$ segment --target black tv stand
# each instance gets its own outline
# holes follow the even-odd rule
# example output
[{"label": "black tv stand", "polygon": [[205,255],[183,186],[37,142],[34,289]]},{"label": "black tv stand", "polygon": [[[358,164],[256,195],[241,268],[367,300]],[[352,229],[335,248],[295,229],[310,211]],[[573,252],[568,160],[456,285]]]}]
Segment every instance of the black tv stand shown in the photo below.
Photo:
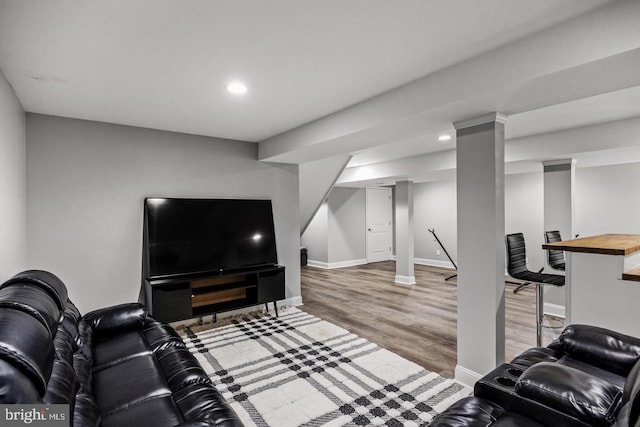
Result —
[{"label": "black tv stand", "polygon": [[159,321],[170,322],[193,318],[260,304],[265,304],[268,310],[267,303],[272,302],[276,308],[276,301],[285,299],[285,267],[276,264],[229,271],[170,276],[143,279],[141,296],[151,315]]}]

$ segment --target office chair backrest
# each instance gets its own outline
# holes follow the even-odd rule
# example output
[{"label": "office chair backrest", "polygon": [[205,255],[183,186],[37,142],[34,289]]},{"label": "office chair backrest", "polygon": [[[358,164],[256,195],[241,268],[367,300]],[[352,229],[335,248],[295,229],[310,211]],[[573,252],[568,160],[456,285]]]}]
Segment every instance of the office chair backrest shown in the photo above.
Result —
[{"label": "office chair backrest", "polygon": [[523,233],[514,233],[506,236],[507,268],[509,275],[515,277],[521,273],[528,271],[526,261],[526,250],[524,237]]},{"label": "office chair backrest", "polygon": [[[560,250],[547,250],[547,258],[549,266],[555,269],[560,270],[565,270],[565,265],[564,252]],[[545,242],[548,243],[558,242],[562,240],[561,236],[559,231],[545,231]]]}]

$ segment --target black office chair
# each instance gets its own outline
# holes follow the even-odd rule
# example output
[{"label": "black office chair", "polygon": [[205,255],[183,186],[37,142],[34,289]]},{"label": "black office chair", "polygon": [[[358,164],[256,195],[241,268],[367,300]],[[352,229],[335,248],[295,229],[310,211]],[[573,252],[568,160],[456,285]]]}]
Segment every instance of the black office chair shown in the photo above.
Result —
[{"label": "black office chair", "polygon": [[[549,266],[554,269],[564,271],[565,269],[565,264],[564,251],[560,250],[547,250],[547,258]],[[547,244],[562,241],[561,236],[559,231],[545,231],[545,241]]]},{"label": "black office chair", "polygon": [[564,286],[565,282],[565,277],[561,275],[540,273],[542,270],[535,272],[529,270],[526,263],[526,249],[524,237],[522,233],[508,234],[505,239],[507,251],[507,267],[508,273],[512,278],[523,281],[527,284],[532,284],[536,286],[536,330],[537,346],[542,347],[543,308],[543,285]]},{"label": "black office chair", "polygon": [[509,275],[523,281],[519,282],[506,281],[506,283],[516,285],[516,287],[513,291],[514,294],[531,285],[533,285],[537,276],[530,280],[524,277],[530,274],[539,274],[543,272],[544,267],[540,268],[537,272],[529,271],[526,262],[526,250],[523,233],[517,233],[517,235],[522,235],[522,240],[515,238],[516,234],[507,235],[506,239],[508,263],[507,267]]}]

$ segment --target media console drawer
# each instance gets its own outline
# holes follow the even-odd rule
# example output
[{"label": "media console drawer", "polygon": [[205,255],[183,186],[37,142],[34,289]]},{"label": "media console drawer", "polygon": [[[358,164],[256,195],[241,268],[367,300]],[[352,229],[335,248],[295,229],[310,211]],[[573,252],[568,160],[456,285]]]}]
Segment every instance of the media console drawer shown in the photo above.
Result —
[{"label": "media console drawer", "polygon": [[169,322],[186,319],[192,316],[191,298],[192,294],[188,281],[184,283],[178,283],[167,286],[157,286],[149,288],[151,299],[150,304],[147,302],[148,309],[152,317],[159,321],[165,322]]},{"label": "media console drawer", "polygon": [[258,302],[263,303],[280,300],[285,298],[285,271],[283,270],[262,272],[258,274]]}]

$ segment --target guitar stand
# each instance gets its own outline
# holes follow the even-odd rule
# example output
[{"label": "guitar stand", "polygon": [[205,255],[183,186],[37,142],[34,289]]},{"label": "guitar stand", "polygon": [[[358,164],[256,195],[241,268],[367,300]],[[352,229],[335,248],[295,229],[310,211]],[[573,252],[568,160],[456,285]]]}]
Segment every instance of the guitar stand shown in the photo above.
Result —
[{"label": "guitar stand", "polygon": [[[457,272],[457,266],[440,240],[436,234],[434,229],[428,229],[429,232],[432,233],[437,242],[444,252],[455,269]],[[445,278],[445,281],[447,281],[456,277],[457,277],[457,274],[455,274]]]}]

